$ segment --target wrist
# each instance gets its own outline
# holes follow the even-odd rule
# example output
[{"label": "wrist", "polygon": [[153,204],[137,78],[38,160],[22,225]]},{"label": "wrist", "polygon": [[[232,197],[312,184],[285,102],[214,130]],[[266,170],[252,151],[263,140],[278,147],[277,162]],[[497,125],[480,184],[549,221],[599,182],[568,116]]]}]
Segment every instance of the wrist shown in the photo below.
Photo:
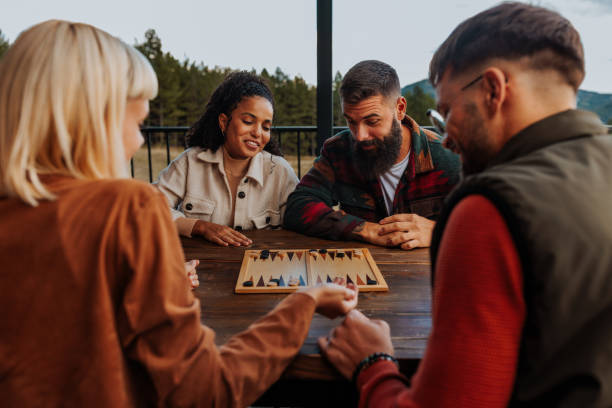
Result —
[{"label": "wrist", "polygon": [[363,222],[355,227],[352,231],[353,237],[358,240],[367,241],[367,237],[369,233],[368,223],[367,221],[363,221]]},{"label": "wrist", "polygon": [[193,226],[192,235],[203,235],[206,228],[205,222],[201,220],[197,220],[194,224]]},{"label": "wrist", "polygon": [[396,358],[391,355],[387,353],[381,352],[377,352],[371,354],[359,362],[359,363],[354,371],[352,378],[352,382],[356,385],[359,374],[374,364],[380,361],[390,361],[394,363],[399,369],[399,364]]},{"label": "wrist", "polygon": [[320,292],[321,288],[320,286],[312,286],[314,287],[310,287],[303,289],[299,290],[298,293],[302,293],[310,297],[314,300],[315,306],[316,308],[318,305],[319,300],[320,296]]}]

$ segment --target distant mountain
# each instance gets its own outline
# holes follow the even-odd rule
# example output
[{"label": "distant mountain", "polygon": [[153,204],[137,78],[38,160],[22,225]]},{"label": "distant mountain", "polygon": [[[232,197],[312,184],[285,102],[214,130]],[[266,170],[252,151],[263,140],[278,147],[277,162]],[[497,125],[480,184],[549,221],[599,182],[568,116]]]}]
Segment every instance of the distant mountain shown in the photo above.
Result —
[{"label": "distant mountain", "polygon": [[[612,118],[612,94],[605,94],[589,91],[579,90],[578,95],[578,108],[591,111],[599,115],[600,119],[605,123]],[[409,90],[412,92],[414,87],[419,86],[425,93],[429,94],[435,98],[435,90],[427,79],[426,79],[402,87],[402,94]]]},{"label": "distant mountain", "polygon": [[418,86],[427,94],[431,95],[435,100],[436,96],[435,91],[428,79],[424,79],[424,80],[419,81],[402,87],[401,91],[402,95],[406,93],[407,91],[411,91],[412,92],[415,87]]}]

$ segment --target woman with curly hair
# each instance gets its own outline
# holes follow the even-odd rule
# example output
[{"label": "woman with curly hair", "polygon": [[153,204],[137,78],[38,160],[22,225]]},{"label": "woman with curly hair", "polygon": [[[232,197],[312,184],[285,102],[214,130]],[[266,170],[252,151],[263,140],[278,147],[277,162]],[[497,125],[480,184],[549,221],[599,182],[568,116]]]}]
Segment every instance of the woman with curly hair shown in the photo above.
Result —
[{"label": "woman with curly hair", "polygon": [[245,71],[230,73],[213,93],[203,115],[192,127],[188,135],[188,149],[180,155],[161,172],[157,185],[167,199],[180,234],[186,236],[199,235],[214,243],[224,246],[250,245],[252,241],[239,232],[243,230],[277,227],[281,225],[288,195],[293,191],[298,182],[295,173],[286,160],[282,158],[278,146],[270,139],[274,102],[271,90],[261,77]]}]

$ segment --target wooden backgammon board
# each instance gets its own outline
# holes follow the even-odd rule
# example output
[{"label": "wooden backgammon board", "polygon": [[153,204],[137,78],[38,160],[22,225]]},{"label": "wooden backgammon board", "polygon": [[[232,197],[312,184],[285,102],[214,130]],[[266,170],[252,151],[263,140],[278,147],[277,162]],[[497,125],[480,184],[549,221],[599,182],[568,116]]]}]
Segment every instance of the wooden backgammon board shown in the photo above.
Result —
[{"label": "wooden backgammon board", "polygon": [[358,286],[361,292],[378,291],[388,291],[388,287],[381,273],[367,248],[349,248],[345,249],[291,249],[261,250],[246,250],[235,288],[235,293],[290,293],[302,287],[331,282],[337,277],[343,278],[347,283],[351,282]]}]

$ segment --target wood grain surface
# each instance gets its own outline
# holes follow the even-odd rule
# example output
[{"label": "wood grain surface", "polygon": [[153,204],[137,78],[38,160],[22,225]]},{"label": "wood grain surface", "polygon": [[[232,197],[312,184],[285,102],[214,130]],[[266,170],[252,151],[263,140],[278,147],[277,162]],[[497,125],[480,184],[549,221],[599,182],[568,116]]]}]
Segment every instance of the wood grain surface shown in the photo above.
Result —
[{"label": "wood grain surface", "polygon": [[[254,243],[248,247],[219,247],[200,238],[181,238],[186,259],[201,259],[198,271],[201,286],[194,291],[201,303],[202,313],[202,323],[215,330],[217,344],[223,344],[233,335],[245,329],[254,321],[272,309],[287,294],[270,294],[240,295],[234,293],[234,287],[239,273],[244,251],[248,249],[280,249],[368,247],[389,287],[389,292],[360,293],[358,308],[369,318],[386,320],[391,328],[392,339],[402,372],[409,376],[413,374],[423,354],[431,327],[431,302],[429,253],[427,249],[405,251],[400,249],[379,247],[359,242],[331,241],[310,237],[284,230],[257,230],[244,232]],[[349,390],[348,383],[320,356],[316,342],[318,337],[327,335],[331,329],[340,323],[341,319],[330,320],[315,314],[306,340],[300,353],[286,371],[281,379],[258,403],[275,405],[315,405],[323,403],[339,402],[331,396],[324,400],[301,399],[296,393],[301,387],[325,390],[333,383],[345,390]]]}]

